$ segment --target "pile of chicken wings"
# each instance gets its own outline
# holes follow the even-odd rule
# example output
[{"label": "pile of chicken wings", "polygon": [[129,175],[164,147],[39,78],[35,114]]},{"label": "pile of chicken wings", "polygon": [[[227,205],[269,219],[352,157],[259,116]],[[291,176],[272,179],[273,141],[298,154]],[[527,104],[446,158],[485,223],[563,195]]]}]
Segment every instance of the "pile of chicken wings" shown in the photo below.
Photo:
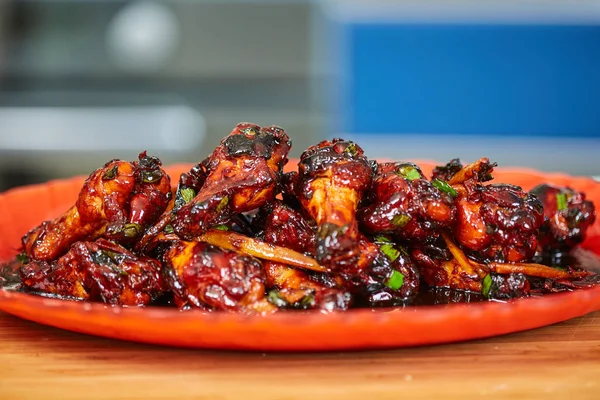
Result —
[{"label": "pile of chicken wings", "polygon": [[573,266],[559,267],[532,262],[543,256],[567,253],[585,239],[586,229],[595,222],[595,207],[583,194],[566,187],[541,185],[529,192],[508,184],[492,183],[494,165],[486,157],[465,166],[456,158],[427,176],[412,162],[377,162],[366,157],[359,144],[341,139],[321,142],[304,150],[295,171],[284,173],[292,141],[281,127],[240,123],[207,158],[172,182],[158,158],[141,153],[135,162],[112,160],[91,174],[84,183],[76,203],[60,217],[37,225],[23,237],[18,272],[25,292],[125,306],[170,305],[184,309],[269,313],[289,309],[335,311],[358,307],[394,306],[408,304],[425,288],[438,287],[481,294],[485,299],[508,299],[573,287],[591,273]]}]

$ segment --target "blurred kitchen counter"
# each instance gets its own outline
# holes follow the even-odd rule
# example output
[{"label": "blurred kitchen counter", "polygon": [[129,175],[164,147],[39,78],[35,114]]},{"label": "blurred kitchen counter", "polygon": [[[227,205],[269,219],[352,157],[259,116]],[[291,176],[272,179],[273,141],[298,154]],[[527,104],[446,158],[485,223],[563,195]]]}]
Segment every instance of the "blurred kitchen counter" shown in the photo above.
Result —
[{"label": "blurred kitchen counter", "polygon": [[0,399],[178,399],[236,399],[249,398],[272,399],[372,399],[376,398],[491,399],[520,398],[535,399],[597,399],[600,388],[600,311],[552,326],[489,339],[456,344],[395,350],[344,353],[274,354],[188,350],[151,346],[92,337],[38,325],[0,312],[0,363],[3,367],[0,376]]}]

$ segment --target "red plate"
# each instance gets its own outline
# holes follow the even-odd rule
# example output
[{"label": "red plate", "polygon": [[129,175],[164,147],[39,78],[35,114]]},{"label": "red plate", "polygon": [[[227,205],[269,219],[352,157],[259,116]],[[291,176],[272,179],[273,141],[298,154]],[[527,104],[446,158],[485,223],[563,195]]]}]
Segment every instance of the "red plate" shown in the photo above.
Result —
[{"label": "red plate", "polygon": [[[228,313],[179,312],[175,309],[154,307],[138,308],[108,307],[104,305],[44,298],[27,294],[0,290],[0,309],[25,319],[60,328],[93,335],[140,342],[186,347],[280,351],[364,349],[425,345],[460,341],[487,337],[535,328],[563,321],[600,309],[600,286],[590,289],[535,298],[522,299],[509,303],[492,302],[412,307],[371,311],[358,309],[336,314],[322,314],[318,312],[282,312],[266,316],[250,316]],[[83,181],[81,177],[11,190],[0,195],[0,259],[5,260],[15,255],[23,233],[42,221],[58,216],[74,203]],[[600,185],[589,178],[577,178],[559,174],[546,174],[524,169],[497,169],[495,181],[516,184],[528,189],[541,182],[569,185],[575,189],[584,191],[592,201],[600,205]],[[582,247],[600,254],[600,217]],[[177,165],[167,169],[173,178],[189,169],[189,165]],[[433,164],[419,162],[426,174],[430,173]]]}]

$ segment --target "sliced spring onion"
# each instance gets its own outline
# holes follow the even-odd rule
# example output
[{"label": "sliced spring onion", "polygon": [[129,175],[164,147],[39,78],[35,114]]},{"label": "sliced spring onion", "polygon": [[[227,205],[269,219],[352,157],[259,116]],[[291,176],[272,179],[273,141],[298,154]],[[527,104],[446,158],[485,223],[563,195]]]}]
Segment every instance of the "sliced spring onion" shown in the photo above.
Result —
[{"label": "sliced spring onion", "polygon": [[381,251],[393,262],[400,256],[400,251],[395,248],[394,247],[391,243],[387,243],[380,246]]},{"label": "sliced spring onion", "polygon": [[482,292],[483,296],[489,299],[490,298],[490,294],[492,283],[492,278],[490,274],[489,274],[487,275],[486,275],[482,282]]},{"label": "sliced spring onion", "polygon": [[132,238],[136,237],[140,234],[142,229],[140,225],[136,223],[128,223],[130,224],[126,224],[123,228],[123,232],[124,236],[128,238]]},{"label": "sliced spring onion", "polygon": [[412,181],[413,180],[420,179],[421,175],[418,170],[414,167],[409,165],[403,165],[398,168],[396,172],[398,175]]},{"label": "sliced spring onion", "polygon": [[389,239],[384,236],[377,236],[373,238],[374,242],[374,243],[378,244],[387,243],[392,243]]},{"label": "sliced spring onion", "polygon": [[395,215],[392,219],[392,224],[396,227],[401,228],[405,226],[410,222],[411,218],[409,215],[405,214],[397,214],[399,215]]},{"label": "sliced spring onion", "polygon": [[566,210],[567,208],[567,199],[565,194],[563,193],[558,193],[556,194],[557,206],[557,210],[559,211]]},{"label": "sliced spring onion", "polygon": [[118,166],[116,165],[115,165],[114,166],[103,174],[102,179],[103,180],[111,180],[116,178],[118,170]]},{"label": "sliced spring onion", "polygon": [[288,306],[288,302],[280,296],[278,291],[276,290],[271,290],[268,294],[267,299],[269,302],[279,308],[282,308]]},{"label": "sliced spring onion", "polygon": [[446,182],[439,179],[435,179],[431,181],[432,185],[441,191],[448,194],[453,197],[457,197],[459,195],[458,194],[455,189]]},{"label": "sliced spring onion", "polygon": [[353,142],[350,142],[345,149],[344,152],[345,153],[350,155],[353,156],[357,155],[358,151],[357,145]]},{"label": "sliced spring onion", "polygon": [[180,191],[181,196],[186,204],[193,200],[196,194],[193,188],[182,188]]},{"label": "sliced spring onion", "polygon": [[386,286],[394,290],[399,290],[402,286],[404,282],[404,275],[398,271],[394,270],[391,276],[386,283]]},{"label": "sliced spring onion", "polygon": [[217,206],[215,211],[218,213],[220,213],[227,205],[229,201],[229,197],[227,196],[225,196],[220,202]]}]

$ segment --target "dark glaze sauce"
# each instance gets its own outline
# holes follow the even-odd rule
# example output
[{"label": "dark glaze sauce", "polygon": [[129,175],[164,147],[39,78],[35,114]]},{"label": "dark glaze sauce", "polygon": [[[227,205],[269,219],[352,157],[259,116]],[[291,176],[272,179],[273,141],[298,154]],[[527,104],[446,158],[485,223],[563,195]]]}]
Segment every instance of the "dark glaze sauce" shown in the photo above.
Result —
[{"label": "dark glaze sauce", "polygon": [[[417,295],[413,299],[393,305],[396,307],[442,305],[457,303],[475,303],[487,301],[480,293],[456,290],[442,287],[430,287],[422,285]],[[595,274],[574,282],[574,287],[587,287],[600,284],[600,256],[588,250],[577,248],[570,253],[554,257],[554,260],[544,260],[548,261],[554,261],[553,265],[564,268],[568,266],[575,269],[584,269]],[[17,259],[0,266],[0,288],[6,290],[26,292],[21,286],[20,281],[19,268],[21,264]],[[174,305],[171,295],[165,294],[152,303],[152,306],[163,307],[173,307]],[[44,297],[65,300],[78,301],[78,298],[59,296],[47,293],[29,292],[27,293]],[[573,290],[573,287],[562,287],[558,284],[553,291],[557,292]],[[531,296],[546,296],[552,294],[533,291]],[[539,280],[531,280],[534,287],[542,286],[543,282]],[[364,308],[368,306],[355,303],[354,308]]]}]

